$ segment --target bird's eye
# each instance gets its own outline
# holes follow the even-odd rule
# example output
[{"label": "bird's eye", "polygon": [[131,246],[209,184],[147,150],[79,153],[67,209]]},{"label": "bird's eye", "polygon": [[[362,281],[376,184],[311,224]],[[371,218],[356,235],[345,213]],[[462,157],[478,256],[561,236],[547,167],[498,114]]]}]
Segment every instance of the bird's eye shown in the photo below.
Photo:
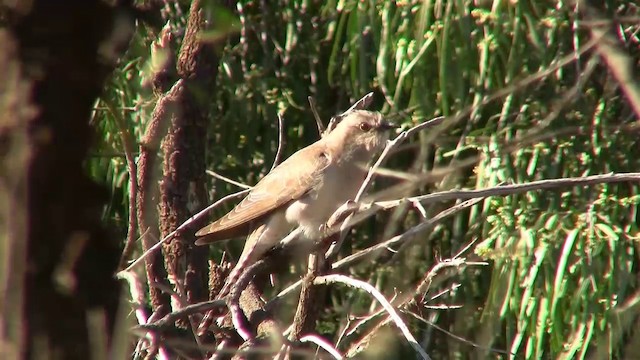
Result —
[{"label": "bird's eye", "polygon": [[366,123],[360,123],[359,127],[361,131],[367,132],[371,130],[372,126],[370,124]]}]

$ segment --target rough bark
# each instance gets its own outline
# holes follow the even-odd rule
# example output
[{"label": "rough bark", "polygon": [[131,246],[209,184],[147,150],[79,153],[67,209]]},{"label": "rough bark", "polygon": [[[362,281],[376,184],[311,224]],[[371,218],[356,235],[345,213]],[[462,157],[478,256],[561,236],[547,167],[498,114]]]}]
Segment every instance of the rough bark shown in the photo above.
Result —
[{"label": "rough bark", "polygon": [[[160,228],[162,237],[173,231],[197,211],[204,207],[206,202],[204,157],[205,153],[205,138],[208,119],[205,99],[211,98],[217,67],[217,59],[214,55],[212,45],[201,42],[198,35],[204,28],[205,22],[199,0],[192,2],[186,30],[177,61],[177,76],[184,81],[185,89],[176,100],[181,111],[173,113],[168,133],[164,140],[162,148],[164,156],[163,176],[160,188]],[[190,304],[207,299],[207,257],[208,249],[204,247],[195,247],[193,230],[178,234],[164,245],[165,262],[169,277],[177,282],[182,282],[181,286],[175,286],[175,290]]]}]

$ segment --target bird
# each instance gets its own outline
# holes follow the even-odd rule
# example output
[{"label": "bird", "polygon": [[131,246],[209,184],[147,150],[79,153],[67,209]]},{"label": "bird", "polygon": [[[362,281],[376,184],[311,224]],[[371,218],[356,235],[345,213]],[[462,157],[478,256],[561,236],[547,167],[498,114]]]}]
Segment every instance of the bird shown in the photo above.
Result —
[{"label": "bird", "polygon": [[218,299],[226,295],[241,276],[243,271],[264,256],[271,249],[275,247],[295,228],[300,228],[300,241],[320,240],[323,227],[329,218],[341,205],[355,197],[368,171],[366,165],[372,160],[374,155],[383,149],[390,135],[389,130],[400,127],[384,119],[381,113],[357,109],[341,114],[333,130],[314,143],[298,151],[278,165],[257,183],[240,203],[228,213],[196,232],[196,245],[208,245],[218,241],[248,235],[242,253],[218,295]]}]

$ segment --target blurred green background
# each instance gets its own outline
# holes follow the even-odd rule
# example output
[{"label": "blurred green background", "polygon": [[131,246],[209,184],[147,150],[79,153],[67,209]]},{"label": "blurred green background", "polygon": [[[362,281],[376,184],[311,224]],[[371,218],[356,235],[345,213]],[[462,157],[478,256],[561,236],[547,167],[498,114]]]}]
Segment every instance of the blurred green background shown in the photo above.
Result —
[{"label": "blurred green background", "polygon": [[[465,160],[471,163],[413,191],[418,194],[455,188],[476,189],[506,183],[639,170],[638,121],[617,82],[595,51],[591,26],[575,3],[560,1],[239,1],[237,5],[205,2],[212,29],[202,36],[216,45],[219,62],[214,97],[199,99],[210,117],[207,168],[239,181],[254,185],[271,166],[278,144],[278,113],[285,118],[287,156],[319,138],[306,97],[314,97],[324,122],[370,91],[376,93],[372,109],[397,116],[406,127],[440,115],[452,116],[444,133],[423,132],[390,158],[387,168],[425,174],[435,169],[451,169]],[[506,197],[493,197],[439,225],[394,255],[391,251],[347,271],[376,286],[388,296],[419,281],[438,259],[454,256],[465,243],[476,241],[468,255],[475,253],[491,265],[465,268],[431,290],[424,303],[402,310],[410,329],[434,359],[452,358],[520,358],[640,358],[638,185],[626,183],[530,192]],[[103,219],[126,236],[128,173],[119,134],[118,117],[139,141],[158,97],[144,83],[149,74],[150,46],[159,32],[141,24],[127,54],[97,104],[92,122],[99,128],[99,142],[86,166],[96,179],[109,185],[113,194]],[[333,291],[318,330],[345,352],[358,342],[364,330],[340,337],[346,323],[373,310],[371,296],[340,287]],[[420,221],[419,213],[409,207],[379,215],[350,234],[343,256],[385,239]],[[628,1],[606,1],[599,5],[602,18],[621,20],[607,24],[637,68],[640,57],[638,4]],[[414,353],[391,325],[377,342],[364,348],[366,357],[401,358]],[[167,10],[179,45],[188,12],[188,2]],[[210,196],[212,201],[239,189],[211,177]],[[427,207],[431,217],[453,202]],[[381,177],[376,190],[395,182]],[[234,204],[228,204],[215,213],[220,216]],[[212,257],[219,259],[222,249],[212,249]],[[444,295],[428,300],[441,290]],[[461,341],[443,330],[469,341]]]}]

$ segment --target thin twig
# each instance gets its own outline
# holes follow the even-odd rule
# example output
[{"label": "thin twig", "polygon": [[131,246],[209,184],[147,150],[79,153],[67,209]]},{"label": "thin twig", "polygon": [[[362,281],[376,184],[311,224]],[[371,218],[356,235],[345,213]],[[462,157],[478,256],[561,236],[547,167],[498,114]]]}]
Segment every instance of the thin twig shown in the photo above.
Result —
[{"label": "thin twig", "polygon": [[182,224],[175,230],[168,234],[162,239],[155,244],[146,251],[137,259],[133,262],[125,269],[122,271],[129,271],[139,264],[147,257],[160,248],[162,244],[172,238],[177,233],[204,216],[210,211],[216,207],[230,199],[243,195],[249,192],[251,190],[247,189],[226,196],[222,198],[193,216],[187,220]]},{"label": "thin twig", "polygon": [[371,104],[373,100],[373,92],[366,93],[363,97],[358,100],[349,108],[344,112],[341,115],[343,116],[355,110],[364,110],[368,108]]},{"label": "thin twig", "polygon": [[275,157],[271,168],[269,172],[273,171],[274,168],[280,163],[284,147],[285,140],[284,121],[281,115],[279,114],[277,115],[278,119],[278,145]]},{"label": "thin twig", "polygon": [[314,98],[310,96],[308,96],[308,101],[313,115],[316,122],[317,127],[319,135],[322,136],[325,132],[326,129],[321,119],[317,110],[317,105]]},{"label": "thin twig", "polygon": [[407,310],[402,310],[402,312],[407,314],[427,324],[457,340],[475,348],[502,354],[511,355],[516,355],[507,351],[494,348],[482,346],[475,343],[460,336],[456,335],[449,331],[426,319],[425,319],[414,312]]},{"label": "thin twig", "polygon": [[412,135],[424,129],[442,124],[446,117],[440,116],[417,125],[401,133],[393,140],[388,143],[383,152],[378,158],[376,162],[370,169],[355,198],[354,201],[359,202],[368,188],[377,170],[390,152],[406,139]]},{"label": "thin twig", "polygon": [[413,348],[423,359],[431,360],[429,356],[412,335],[406,325],[393,307],[377,289],[366,282],[351,278],[347,276],[338,274],[317,277],[314,281],[315,284],[323,284],[342,283],[365,291],[373,296],[385,309],[396,325]]},{"label": "thin twig", "polygon": [[127,237],[118,267],[122,269],[133,252],[136,238],[136,231],[138,226],[137,221],[137,195],[138,191],[137,172],[137,166],[134,155],[134,142],[121,114],[116,112],[111,103],[105,102],[106,106],[116,122],[123,146],[129,178],[129,209],[128,222]]},{"label": "thin twig", "polygon": [[435,264],[430,270],[423,280],[418,286],[414,292],[416,294],[421,294],[426,293],[429,289],[435,277],[441,270],[445,268],[452,267],[458,268],[464,265],[489,265],[483,262],[484,263],[475,262],[472,264],[466,262],[466,259],[462,258],[452,258],[443,260]]},{"label": "thin twig", "polygon": [[640,182],[640,173],[609,173],[582,177],[577,177],[550,179],[541,180],[518,184],[503,185],[486,189],[470,190],[455,190],[440,192],[402,199],[378,202],[376,204],[385,208],[389,207],[394,207],[405,201],[414,202],[419,202],[423,204],[451,200],[463,200],[477,198],[484,198],[494,196],[504,196],[518,194],[526,192],[547,189],[552,189],[564,187],[571,187],[623,182]]},{"label": "thin twig", "polygon": [[341,230],[343,226],[348,228],[381,210],[393,208],[407,202],[414,203],[419,202],[423,204],[451,200],[475,199],[472,203],[464,202],[442,212],[436,216],[414,227],[402,234],[396,236],[382,243],[375,245],[360,252],[349,256],[333,264],[333,269],[341,268],[374,251],[382,249],[402,242],[408,238],[433,226],[439,221],[462,209],[472,205],[488,197],[495,196],[507,196],[537,190],[602,184],[607,183],[632,182],[640,182],[640,173],[611,173],[584,177],[549,179],[520,184],[504,185],[485,189],[471,190],[453,190],[406,198],[359,205],[358,209],[352,212],[357,215],[351,220],[341,225],[339,230],[333,227],[327,232],[330,234]]},{"label": "thin twig", "polygon": [[163,318],[151,323],[138,326],[143,329],[152,330],[161,329],[171,325],[177,320],[185,316],[191,315],[204,312],[208,310],[220,307],[226,307],[226,302],[222,299],[217,299],[213,300],[207,301],[189,305],[166,315]]},{"label": "thin twig", "polygon": [[383,242],[360,251],[332,264],[332,268],[335,270],[341,269],[376,251],[385,249],[392,246],[400,243],[418,233],[426,230],[434,226],[446,218],[455,214],[460,211],[476,204],[483,199],[474,199],[463,202],[441,212],[432,218],[413,227],[403,233]]},{"label": "thin twig", "polygon": [[335,347],[327,341],[317,335],[307,335],[300,338],[300,342],[310,342],[315,344],[326,351],[332,356],[336,359],[342,359],[343,357]]},{"label": "thin twig", "polygon": [[244,189],[250,189],[253,187],[252,186],[239,182],[222,175],[211,170],[205,170],[206,173],[214,177],[215,178],[222,180],[228,183]]},{"label": "thin twig", "polygon": [[[122,271],[118,274],[118,278],[125,280],[128,284],[132,301],[135,306],[135,313],[139,326],[145,326],[153,317],[147,317],[144,307],[145,301],[144,291],[141,282],[136,274],[128,271]],[[150,342],[151,353],[158,352],[159,359],[169,359],[170,357],[166,349],[160,345],[158,336],[148,332],[142,337]],[[137,353],[142,346],[142,340],[141,338],[136,347],[136,351]]]}]

